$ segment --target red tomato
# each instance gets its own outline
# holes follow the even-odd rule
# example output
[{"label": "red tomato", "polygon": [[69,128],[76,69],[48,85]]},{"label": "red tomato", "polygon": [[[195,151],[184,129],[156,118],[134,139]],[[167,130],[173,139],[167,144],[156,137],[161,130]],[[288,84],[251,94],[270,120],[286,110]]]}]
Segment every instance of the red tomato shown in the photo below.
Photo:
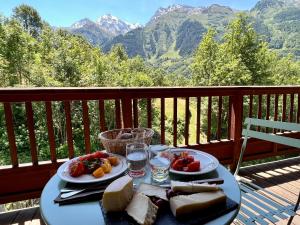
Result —
[{"label": "red tomato", "polygon": [[85,170],[85,168],[83,162],[79,161],[72,161],[74,162],[70,163],[68,168],[69,170],[70,175],[73,177],[77,177],[83,174],[84,174]]},{"label": "red tomato", "polygon": [[93,153],[93,157],[96,158],[107,158],[110,156],[108,155],[110,154],[99,151],[97,151]]},{"label": "red tomato", "polygon": [[184,159],[178,159],[172,164],[172,168],[175,170],[182,171],[184,166],[185,166]]},{"label": "red tomato", "polygon": [[80,162],[81,161],[83,161],[88,160],[86,161],[93,159],[94,158],[92,154],[89,154],[79,157]]},{"label": "red tomato", "polygon": [[194,162],[194,157],[192,156],[187,156],[186,158],[188,162],[189,163]]},{"label": "red tomato", "polygon": [[188,172],[195,172],[200,170],[200,161],[195,161],[187,165],[188,168],[187,169]]}]

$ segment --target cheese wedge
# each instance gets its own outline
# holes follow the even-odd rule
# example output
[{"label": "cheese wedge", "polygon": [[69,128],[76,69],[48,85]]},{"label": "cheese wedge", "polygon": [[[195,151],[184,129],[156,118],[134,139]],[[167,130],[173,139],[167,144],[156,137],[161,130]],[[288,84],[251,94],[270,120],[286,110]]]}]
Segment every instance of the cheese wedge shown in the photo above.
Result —
[{"label": "cheese wedge", "polygon": [[150,198],[141,193],[136,193],[133,197],[132,201],[130,203],[127,207],[126,210],[129,216],[131,216],[138,224],[149,225],[153,224],[155,221],[158,209],[156,205],[151,202]]},{"label": "cheese wedge", "polygon": [[127,175],[122,177],[121,177],[112,182],[105,190],[103,195],[102,202],[104,208],[107,212],[114,211],[123,211],[129,203],[133,196],[134,191],[133,190],[133,179]]},{"label": "cheese wedge", "polygon": [[205,183],[207,184],[200,184],[189,182],[171,181],[171,187],[173,191],[179,191],[189,193],[207,192],[212,191],[216,191],[221,190],[219,189],[221,188],[214,184],[212,185]]},{"label": "cheese wedge", "polygon": [[173,214],[176,217],[187,214],[199,211],[215,205],[225,203],[226,199],[226,195],[221,191],[216,191],[218,192],[205,192],[188,195],[181,195],[173,197],[170,200],[170,207]]},{"label": "cheese wedge", "polygon": [[161,187],[148,184],[144,183],[141,183],[137,191],[138,193],[142,193],[147,196],[154,196],[162,199],[168,201],[168,199],[166,195],[166,189]]}]

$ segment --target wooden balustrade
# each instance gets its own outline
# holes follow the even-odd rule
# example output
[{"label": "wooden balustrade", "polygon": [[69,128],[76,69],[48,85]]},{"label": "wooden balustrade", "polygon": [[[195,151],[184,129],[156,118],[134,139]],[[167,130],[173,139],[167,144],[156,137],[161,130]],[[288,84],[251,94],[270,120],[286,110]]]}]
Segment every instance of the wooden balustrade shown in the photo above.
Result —
[{"label": "wooden balustrade", "polygon": [[[68,158],[76,157],[76,144],[74,140],[75,133],[72,121],[74,110],[80,108],[82,113],[82,126],[83,132],[82,137],[85,147],[83,153],[89,153],[95,150],[91,143],[94,139],[91,127],[96,126],[98,132],[113,128],[146,126],[154,129],[158,137],[157,142],[166,143],[174,146],[185,147],[202,150],[214,155],[223,163],[235,167],[239,153],[242,138],[241,133],[244,117],[254,117],[300,123],[300,86],[287,86],[285,87],[224,87],[164,88],[160,87],[156,88],[38,88],[28,89],[12,88],[0,89],[0,100],[2,104],[9,147],[8,151],[11,161],[10,165],[0,165],[0,179],[6,183],[0,186],[0,203],[38,197],[43,187],[59,166],[65,159],[58,158],[57,134],[54,125],[57,114],[62,118],[66,139]],[[31,163],[22,163],[19,146],[15,130],[16,118],[13,109],[14,104],[23,105],[26,121],[25,126],[28,130],[28,141],[30,149]],[[45,117],[49,146],[49,161],[40,161],[36,130],[35,111],[33,105],[38,102],[45,106]],[[292,153],[296,150],[280,146],[274,145],[251,139],[245,155],[246,160],[258,159],[278,155]],[[92,112],[97,112],[95,115],[98,121],[94,123],[90,116]],[[60,112],[56,113],[54,104],[60,104]],[[113,111],[109,112],[107,107],[112,107]],[[296,133],[290,133],[284,135],[299,135]],[[74,103],[80,101],[80,105]],[[190,120],[193,115],[194,121]],[[108,102],[113,103],[107,106]],[[191,133],[194,129],[195,134]]]}]

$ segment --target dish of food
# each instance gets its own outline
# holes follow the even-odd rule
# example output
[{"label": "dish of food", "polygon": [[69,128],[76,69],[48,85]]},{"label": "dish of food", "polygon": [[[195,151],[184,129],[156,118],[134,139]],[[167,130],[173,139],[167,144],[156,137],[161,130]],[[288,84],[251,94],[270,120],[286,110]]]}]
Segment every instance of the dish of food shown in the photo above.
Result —
[{"label": "dish of food", "polygon": [[171,149],[171,152],[174,156],[172,160],[172,164],[170,170],[170,172],[178,174],[187,175],[196,175],[208,173],[214,170],[218,167],[219,163],[219,161],[213,156],[207,153],[201,151],[188,149],[181,149],[177,148],[179,149]]},{"label": "dish of food", "polygon": [[68,182],[77,183],[91,183],[108,180],[117,176],[124,172],[127,168],[126,159],[122,156],[114,154],[109,153],[104,153],[98,150],[97,152],[83,156],[77,157],[68,161],[61,165],[57,171],[58,176],[63,180]]}]

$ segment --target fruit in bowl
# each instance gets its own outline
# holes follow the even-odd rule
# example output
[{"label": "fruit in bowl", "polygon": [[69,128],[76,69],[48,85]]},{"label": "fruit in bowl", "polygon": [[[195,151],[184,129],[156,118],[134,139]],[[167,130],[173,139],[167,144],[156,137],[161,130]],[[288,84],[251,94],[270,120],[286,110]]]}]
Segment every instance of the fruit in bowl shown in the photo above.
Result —
[{"label": "fruit in bowl", "polygon": [[116,166],[120,163],[118,157],[104,152],[98,151],[97,152],[90,154],[85,155],[80,157],[69,164],[68,171],[71,177],[78,177],[84,174],[91,174],[95,177],[97,178],[101,177],[105,175],[105,173],[110,173],[112,169],[112,166]]}]

